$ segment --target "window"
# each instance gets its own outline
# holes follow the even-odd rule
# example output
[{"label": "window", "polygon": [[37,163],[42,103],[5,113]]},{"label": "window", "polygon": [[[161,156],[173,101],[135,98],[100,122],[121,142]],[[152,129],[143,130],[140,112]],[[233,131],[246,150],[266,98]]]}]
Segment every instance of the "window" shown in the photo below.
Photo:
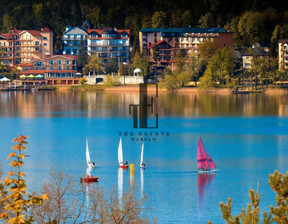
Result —
[{"label": "window", "polygon": [[43,43],[43,46],[47,46],[47,43]]},{"label": "window", "polygon": [[47,40],[47,37],[43,37],[43,40]]},{"label": "window", "polygon": [[35,51],[40,51],[39,47],[37,47],[36,46]]},{"label": "window", "polygon": [[53,70],[53,66],[49,66],[49,70]]},{"label": "window", "polygon": [[67,65],[69,65],[69,60],[66,60],[65,63]]},{"label": "window", "polygon": [[49,60],[49,65],[53,65],[53,61],[51,60]]},{"label": "window", "polygon": [[57,60],[57,64],[60,65],[61,65],[61,60]]},{"label": "window", "polygon": [[66,70],[69,70],[69,65],[67,65],[66,68]]},{"label": "window", "polygon": [[37,46],[39,46],[39,41],[36,41],[35,44]]},{"label": "window", "polygon": [[72,63],[74,65],[76,65],[76,60],[73,60]]},{"label": "window", "polygon": [[69,49],[67,49],[66,52],[67,55],[70,55],[71,54],[71,50]]},{"label": "window", "polygon": [[61,70],[61,66],[57,66],[57,70]]}]

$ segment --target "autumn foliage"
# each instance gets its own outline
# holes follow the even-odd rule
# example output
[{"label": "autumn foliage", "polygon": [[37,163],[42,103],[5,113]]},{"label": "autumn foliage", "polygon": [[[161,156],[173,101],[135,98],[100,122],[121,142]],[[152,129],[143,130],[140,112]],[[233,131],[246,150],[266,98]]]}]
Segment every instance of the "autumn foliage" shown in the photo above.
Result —
[{"label": "autumn foliage", "polygon": [[39,205],[47,198],[45,194],[40,196],[31,195],[27,193],[25,177],[25,172],[21,171],[21,168],[24,164],[25,153],[27,144],[26,140],[29,136],[20,135],[20,136],[14,139],[12,143],[17,143],[12,147],[12,151],[8,156],[7,160],[12,160],[10,164],[13,170],[8,172],[8,175],[4,179],[0,181],[0,223],[19,224],[28,224],[33,222],[32,217],[28,215],[28,209],[33,205]]}]

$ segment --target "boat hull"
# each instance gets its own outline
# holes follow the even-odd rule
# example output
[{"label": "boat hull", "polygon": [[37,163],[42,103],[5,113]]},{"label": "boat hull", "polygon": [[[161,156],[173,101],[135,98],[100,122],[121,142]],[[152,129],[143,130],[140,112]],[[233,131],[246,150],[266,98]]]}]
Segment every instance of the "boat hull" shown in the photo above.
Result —
[{"label": "boat hull", "polygon": [[213,173],[218,172],[218,169],[212,169],[214,170],[209,170],[205,171],[201,170],[198,170],[197,173]]},{"label": "boat hull", "polygon": [[80,182],[83,183],[98,182],[99,177],[88,177],[84,178],[80,178]]},{"label": "boat hull", "polygon": [[128,169],[129,167],[129,165],[120,165],[120,168],[124,169]]}]

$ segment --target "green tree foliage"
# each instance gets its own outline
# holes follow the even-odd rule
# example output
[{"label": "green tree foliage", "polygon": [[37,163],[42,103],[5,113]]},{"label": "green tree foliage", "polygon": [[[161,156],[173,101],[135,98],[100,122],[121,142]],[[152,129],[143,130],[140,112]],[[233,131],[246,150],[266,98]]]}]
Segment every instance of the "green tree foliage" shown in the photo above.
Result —
[{"label": "green tree foliage", "polygon": [[109,74],[107,74],[104,80],[104,86],[107,87],[111,87],[116,85],[119,84],[119,76],[112,76]]},{"label": "green tree foliage", "polygon": [[133,59],[132,60],[132,64],[133,70],[137,68],[140,68],[143,72],[144,76],[145,75],[149,73],[149,58],[146,56],[142,55],[137,51],[134,55]]},{"label": "green tree foliage", "polygon": [[84,68],[83,70],[84,74],[88,74],[90,72],[97,74],[100,74],[104,72],[104,66],[103,61],[99,58],[98,58],[97,54],[95,54],[91,56],[88,63]]},{"label": "green tree foliage", "polygon": [[38,196],[27,194],[25,176],[25,172],[22,171],[21,168],[24,164],[25,153],[27,142],[26,143],[27,136],[20,135],[12,141],[17,144],[12,147],[13,151],[9,155],[7,159],[13,159],[10,163],[13,170],[14,171],[10,171],[5,179],[0,181],[0,203],[4,207],[1,209],[0,219],[1,223],[20,224],[28,224],[33,222],[33,217],[27,214],[29,208],[35,205],[40,205],[44,199],[47,199],[46,195]]},{"label": "green tree foliage", "polygon": [[166,13],[162,11],[158,11],[154,13],[151,19],[152,27],[155,28],[165,28],[166,18]]},{"label": "green tree foliage", "polygon": [[118,71],[118,63],[117,59],[113,58],[111,58],[108,63],[107,65],[106,72],[108,74],[115,73],[115,75]]},{"label": "green tree foliage", "polygon": [[212,13],[209,12],[205,14],[206,15],[201,16],[198,22],[199,26],[199,27],[206,28],[210,27],[214,27],[215,24],[214,23],[213,17]]},{"label": "green tree foliage", "polygon": [[271,40],[270,43],[271,43],[270,46],[270,52],[271,56],[276,57],[278,52],[277,53],[278,47],[278,41],[280,38],[280,27],[281,26],[277,25],[274,30],[272,34]]},{"label": "green tree foliage", "polygon": [[80,73],[83,69],[86,64],[87,66],[88,60],[88,56],[87,51],[84,46],[82,41],[80,42],[81,44],[79,50],[77,59],[77,63],[78,71],[80,71]]},{"label": "green tree foliage", "polygon": [[217,46],[217,45],[210,40],[207,40],[205,41],[198,46],[198,50],[200,55],[200,58],[204,59],[207,63],[211,57],[216,53],[218,47]]},{"label": "green tree foliage", "polygon": [[258,12],[247,11],[241,16],[239,21],[238,24],[238,29],[244,44],[250,46],[257,42],[262,43],[263,43],[264,37],[264,19],[262,14]]},{"label": "green tree foliage", "polygon": [[267,64],[264,59],[263,57],[255,56],[254,55],[252,62],[252,68],[255,75],[255,80],[256,78],[255,84],[256,90],[257,88],[257,79],[259,76],[260,80],[261,88],[263,85],[263,79],[266,78],[268,69]]},{"label": "green tree foliage", "polygon": [[288,172],[284,175],[277,171],[275,171],[274,174],[270,174],[269,179],[269,184],[271,188],[276,194],[276,202],[277,206],[276,207],[270,206],[270,210],[272,215],[273,215],[274,219],[277,224],[281,224],[288,223]]},{"label": "green tree foliage", "polygon": [[191,76],[194,80],[195,84],[196,87],[198,79],[203,71],[205,70],[205,63],[203,59],[199,58],[195,55],[191,54],[188,58],[187,65],[188,70],[191,74]]},{"label": "green tree foliage", "polygon": [[190,10],[185,10],[185,11],[182,16],[182,26],[184,27],[188,27],[189,25],[192,26],[193,24],[193,18]]},{"label": "green tree foliage", "polygon": [[87,79],[83,77],[84,78],[80,78],[79,83],[82,85],[86,83],[87,83]]},{"label": "green tree foliage", "polygon": [[[276,194],[276,206],[270,206],[270,214],[266,211],[263,212],[262,224],[272,224],[270,223],[284,224],[288,223],[288,172],[284,175],[277,171],[275,171],[274,174],[269,174],[269,184],[271,188]],[[222,213],[222,217],[227,224],[256,224],[260,223],[260,209],[259,204],[260,206],[261,195],[260,197],[257,188],[256,194],[254,190],[250,189],[249,191],[249,195],[251,202],[247,205],[247,209],[242,209],[242,213],[234,217],[232,214],[232,200],[230,197],[225,205],[222,201],[220,204],[220,208]],[[209,221],[210,224],[213,222]]]}]

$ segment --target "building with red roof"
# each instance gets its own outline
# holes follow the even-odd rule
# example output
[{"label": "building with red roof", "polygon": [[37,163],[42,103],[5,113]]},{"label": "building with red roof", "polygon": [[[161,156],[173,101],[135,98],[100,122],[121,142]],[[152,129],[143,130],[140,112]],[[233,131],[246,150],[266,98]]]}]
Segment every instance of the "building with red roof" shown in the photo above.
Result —
[{"label": "building with red roof", "polygon": [[3,64],[10,66],[12,66],[23,63],[29,63],[33,59],[42,58],[48,55],[53,55],[53,34],[52,30],[47,27],[39,31],[37,30],[19,30],[14,28],[7,33],[0,33],[0,47],[4,53],[3,57],[1,59]]},{"label": "building with red roof", "polygon": [[130,34],[130,30],[126,29],[108,28],[98,28],[96,29],[88,29],[87,44],[87,51],[89,55],[97,54],[98,57],[103,59],[104,64],[108,64],[111,59],[117,60],[118,65],[123,62],[127,62],[129,57]]},{"label": "building with red roof", "polygon": [[33,59],[28,63],[19,64],[18,67],[20,68],[19,77],[23,84],[28,84],[37,85],[41,79],[45,84],[51,85],[60,84],[78,84],[80,78],[77,73],[77,66],[76,62],[77,56],[71,55],[50,55],[43,58]]}]

